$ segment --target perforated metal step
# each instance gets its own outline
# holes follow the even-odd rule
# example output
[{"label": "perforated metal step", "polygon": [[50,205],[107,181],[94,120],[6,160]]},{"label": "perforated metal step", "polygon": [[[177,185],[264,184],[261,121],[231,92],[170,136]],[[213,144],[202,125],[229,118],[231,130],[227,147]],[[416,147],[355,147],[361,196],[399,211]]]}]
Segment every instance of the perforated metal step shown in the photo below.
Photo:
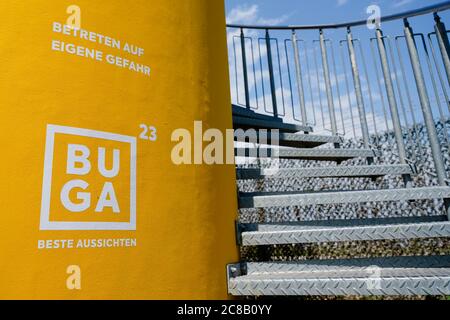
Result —
[{"label": "perforated metal step", "polygon": [[369,220],[329,221],[299,224],[272,224],[250,225],[242,225],[241,228],[248,231],[241,232],[241,242],[243,246],[279,245],[288,244],[320,243],[335,242],[358,241],[391,240],[414,239],[425,239],[450,237],[450,222],[444,220],[445,216],[440,219],[425,219],[421,218],[415,219],[385,219]]},{"label": "perforated metal step", "polygon": [[251,263],[243,265],[228,266],[229,285],[229,294],[236,296],[309,296],[313,295],[348,296],[369,296],[374,295],[381,296],[450,295],[450,257],[446,256],[439,257],[419,257],[371,259],[338,260],[324,261],[312,261],[301,263]]},{"label": "perforated metal step", "polygon": [[309,126],[306,126],[291,124],[284,123],[276,119],[274,120],[265,120],[253,118],[241,117],[237,116],[233,116],[233,121],[234,129],[245,129],[243,130],[252,129],[276,129],[290,133],[303,132],[313,132],[313,128]]},{"label": "perforated metal step", "polygon": [[323,192],[311,193],[300,193],[296,192],[288,193],[241,193],[239,197],[239,204],[241,209],[246,208],[285,207],[294,206],[317,205],[337,204],[346,203],[361,203],[372,202],[395,201],[421,200],[428,199],[441,199],[450,198],[450,187],[430,187],[428,188],[394,189],[382,190],[356,191]]},{"label": "perforated metal step", "polygon": [[371,166],[358,166],[344,167],[346,166],[330,167],[302,168],[290,169],[239,169],[237,171],[237,176],[239,180],[266,179],[280,179],[303,178],[323,178],[352,177],[356,178],[361,177],[379,177],[389,175],[400,175],[413,174],[413,171],[409,165],[375,165]]},{"label": "perforated metal step", "polygon": [[367,149],[314,149],[292,148],[287,148],[281,147],[276,150],[271,149],[245,148],[236,148],[236,156],[254,157],[257,155],[262,158],[269,158],[292,159],[305,160],[328,161],[335,161],[339,162],[356,158],[373,158],[378,156],[379,152]]}]

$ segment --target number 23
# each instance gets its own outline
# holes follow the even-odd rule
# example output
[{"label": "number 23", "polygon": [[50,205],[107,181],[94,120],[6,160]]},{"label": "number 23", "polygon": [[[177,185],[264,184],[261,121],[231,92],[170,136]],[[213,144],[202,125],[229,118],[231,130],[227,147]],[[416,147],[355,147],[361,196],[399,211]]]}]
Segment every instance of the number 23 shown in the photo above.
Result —
[{"label": "number 23", "polygon": [[142,124],[140,126],[142,132],[139,137],[140,139],[144,140],[148,140],[153,142],[157,141],[157,130],[156,128],[152,126],[149,126]]}]

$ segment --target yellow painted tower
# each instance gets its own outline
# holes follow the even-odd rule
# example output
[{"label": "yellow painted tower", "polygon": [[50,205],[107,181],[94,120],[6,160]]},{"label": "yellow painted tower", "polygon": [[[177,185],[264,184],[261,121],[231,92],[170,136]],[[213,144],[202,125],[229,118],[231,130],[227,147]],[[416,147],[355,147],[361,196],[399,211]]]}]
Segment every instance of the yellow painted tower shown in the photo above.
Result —
[{"label": "yellow painted tower", "polygon": [[123,0],[95,1],[34,0],[30,1],[2,1],[0,5],[3,21],[0,36],[0,117],[2,156],[0,162],[0,299],[227,299],[226,264],[238,261],[234,229],[237,208],[233,165],[175,165],[171,158],[173,146],[172,133],[179,128],[193,129],[195,121],[202,121],[204,129],[217,128],[223,131],[231,125],[225,22],[223,2],[207,0]]}]

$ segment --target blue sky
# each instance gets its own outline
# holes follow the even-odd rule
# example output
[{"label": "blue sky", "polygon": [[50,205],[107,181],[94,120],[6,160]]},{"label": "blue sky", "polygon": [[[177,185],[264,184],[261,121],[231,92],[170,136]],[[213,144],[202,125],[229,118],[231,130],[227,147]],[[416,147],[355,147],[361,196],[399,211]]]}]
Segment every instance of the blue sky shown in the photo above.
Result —
[{"label": "blue sky", "polygon": [[[227,16],[228,23],[256,25],[304,25],[334,23],[368,19],[367,7],[373,4],[380,6],[382,15],[389,15],[444,2],[440,0],[276,0],[226,0]],[[381,74],[379,62],[373,63],[369,38],[375,37],[374,31],[364,27],[352,28],[354,38],[360,40],[362,50],[357,52],[362,81],[365,106],[371,133],[377,125],[383,129],[384,115],[383,108],[388,112],[387,100],[383,89],[378,91],[379,85],[376,70]],[[337,62],[336,72],[332,74],[333,97],[336,109],[340,106],[341,112],[337,111],[337,116],[340,123],[340,131],[348,134],[352,118],[357,119],[356,100],[346,52],[346,45],[343,46],[345,68],[341,62],[339,52],[340,48],[339,43],[347,37],[345,29],[339,30],[325,30],[325,37],[331,41],[334,48],[334,55],[329,51],[330,65],[334,56]],[[310,72],[313,83],[313,91],[305,97],[308,110],[308,118],[320,123],[320,97],[323,101],[324,117],[322,124],[326,129],[330,127],[321,61],[317,45],[318,31],[299,31],[299,38],[308,44],[309,48],[300,53],[302,68],[306,70],[306,57],[307,51],[310,61],[315,56],[319,56],[317,69],[313,65]],[[396,90],[397,98],[404,126],[410,126],[414,119],[421,122],[421,110],[405,44],[400,39],[399,44],[401,56],[406,67],[405,75],[402,76],[395,45],[392,47],[396,56],[393,61],[398,65],[396,71],[392,70],[392,76]],[[277,79],[276,83],[278,104],[286,103],[285,109],[288,118],[299,119],[299,101],[295,85],[295,76],[291,76],[294,90],[290,92],[287,88],[289,83],[288,68],[294,70],[292,51],[292,45],[286,49],[284,40],[290,38],[290,32],[271,32],[271,37],[279,39],[280,51],[280,62],[274,68],[280,67],[281,73],[276,74]],[[263,37],[263,33],[245,30],[246,36],[253,38],[253,44],[247,41],[247,60],[251,61],[251,53],[252,45],[255,52],[254,60],[257,67],[249,66],[249,74],[252,108],[259,102],[261,112],[261,104],[268,102],[264,106],[267,112],[271,113],[267,65],[258,66],[261,59],[263,65],[267,59],[263,41],[258,54],[258,38]],[[238,31],[229,29],[228,41],[229,45],[230,69],[233,103],[237,100],[240,104],[244,101],[240,44]],[[444,90],[450,91],[448,87],[438,89],[438,95],[434,94],[432,83],[423,48],[419,43],[419,52],[427,81],[431,103],[436,117],[440,116],[438,106],[447,113],[447,102],[444,96]],[[414,32],[426,35],[434,30],[434,23],[432,15],[428,15],[410,19]],[[383,23],[382,28],[385,34],[393,39],[404,34],[402,21]],[[450,25],[450,10],[440,14],[449,29]],[[345,76],[349,79],[350,90],[345,90]],[[365,55],[367,75],[365,73],[362,55]],[[438,75],[435,69],[433,74],[436,79]],[[233,35],[236,42],[233,50]],[[379,84],[384,88],[383,79]],[[315,45],[317,53],[312,52]],[[354,110],[353,118],[349,113]],[[357,122],[356,131],[360,130]]]},{"label": "blue sky", "polygon": [[369,5],[374,4],[378,5],[382,10],[382,15],[387,15],[434,4],[442,2],[442,0],[380,0],[376,1],[364,0],[226,0],[226,5],[228,18],[232,19],[236,18],[236,13],[252,7],[256,8],[256,15],[249,16],[248,22],[256,23],[260,22],[275,21],[286,24],[316,24],[364,19],[367,17],[366,13],[366,9]]}]

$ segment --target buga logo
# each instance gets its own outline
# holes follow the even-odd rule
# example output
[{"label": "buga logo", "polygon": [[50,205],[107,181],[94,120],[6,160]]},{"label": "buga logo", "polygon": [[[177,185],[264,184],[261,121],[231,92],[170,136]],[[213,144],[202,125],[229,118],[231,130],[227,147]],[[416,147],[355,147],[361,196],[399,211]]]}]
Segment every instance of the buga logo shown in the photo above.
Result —
[{"label": "buga logo", "polygon": [[134,137],[96,131],[52,125],[48,125],[47,130],[40,228],[40,230],[136,230],[136,153],[137,143]]}]

